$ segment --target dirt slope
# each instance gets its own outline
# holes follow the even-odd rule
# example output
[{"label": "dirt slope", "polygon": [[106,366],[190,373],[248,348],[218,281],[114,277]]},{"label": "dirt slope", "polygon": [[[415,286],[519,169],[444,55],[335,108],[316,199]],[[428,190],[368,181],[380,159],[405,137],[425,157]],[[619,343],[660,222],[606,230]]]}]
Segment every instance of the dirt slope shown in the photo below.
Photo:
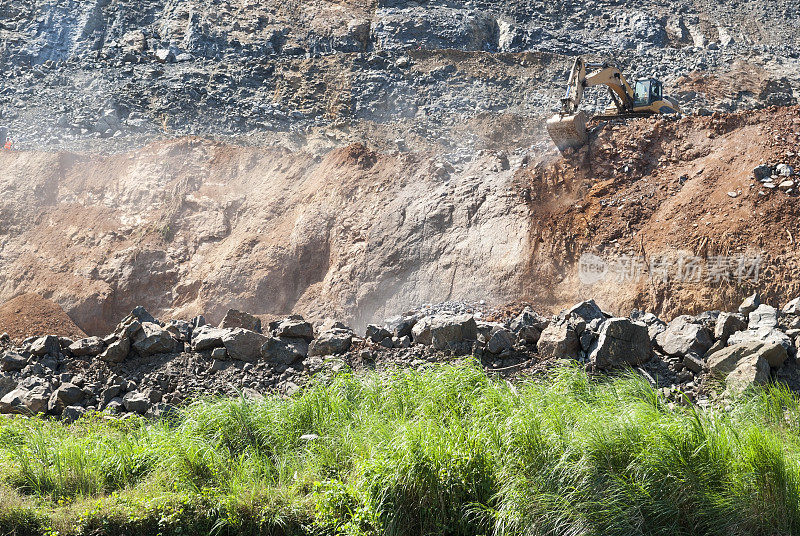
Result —
[{"label": "dirt slope", "polygon": [[32,336],[39,336],[51,334],[72,338],[86,337],[84,333],[57,304],[34,293],[27,293],[16,297],[0,305],[0,333],[7,333],[12,339],[19,340]]},{"label": "dirt slope", "polygon": [[[592,294],[607,308],[622,312],[639,304],[663,314],[734,304],[754,286],[783,297],[800,293],[796,278],[798,226],[797,195],[755,186],[751,170],[761,162],[800,164],[795,153],[800,129],[797,107],[669,121],[645,120],[603,129],[588,149],[569,162],[550,152],[485,150],[459,170],[425,153],[377,153],[355,144],[319,157],[289,150],[233,146],[190,137],[150,145],[141,150],[109,157],[33,152],[8,153],[0,155],[0,264],[0,301],[30,291],[53,297],[86,332],[99,333],[138,303],[163,317],[204,313],[217,322],[230,306],[261,314],[303,313],[315,320],[331,314],[359,326],[426,301],[483,299],[496,303],[528,298],[553,309]],[[756,285],[712,282],[662,284],[648,277],[620,283],[606,281],[588,288],[579,284],[575,262],[583,252],[653,256],[686,251],[701,257],[750,251],[763,252],[762,277]]]}]

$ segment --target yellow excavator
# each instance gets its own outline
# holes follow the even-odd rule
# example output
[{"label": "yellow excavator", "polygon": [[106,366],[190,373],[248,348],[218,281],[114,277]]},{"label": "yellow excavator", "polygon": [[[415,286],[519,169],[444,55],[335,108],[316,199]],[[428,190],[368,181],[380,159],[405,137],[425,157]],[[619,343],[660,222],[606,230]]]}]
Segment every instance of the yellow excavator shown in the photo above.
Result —
[{"label": "yellow excavator", "polygon": [[[587,120],[585,112],[579,109],[585,88],[600,85],[607,85],[613,102],[602,115],[594,116],[592,120],[640,117],[661,114],[681,113],[680,107],[675,99],[662,94],[662,83],[654,78],[638,79],[633,88],[618,68],[602,63],[593,63],[585,62],[582,57],[577,57],[570,72],[566,96],[561,100],[562,110],[547,121],[547,130],[559,150],[563,151],[582,147],[588,141]],[[594,69],[588,75],[586,69]]]}]

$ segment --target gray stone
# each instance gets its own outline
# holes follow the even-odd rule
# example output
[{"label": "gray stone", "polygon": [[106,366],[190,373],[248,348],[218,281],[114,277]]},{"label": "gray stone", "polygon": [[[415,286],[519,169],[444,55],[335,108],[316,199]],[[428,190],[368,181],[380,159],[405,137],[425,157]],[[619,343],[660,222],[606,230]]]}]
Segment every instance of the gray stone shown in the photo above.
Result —
[{"label": "gray stone", "polygon": [[756,309],[749,313],[749,318],[748,329],[755,330],[763,327],[772,328],[776,327],[778,324],[778,312],[776,308],[765,304],[761,304]]},{"label": "gray stone", "polygon": [[761,303],[760,297],[758,293],[746,297],[739,307],[738,312],[743,315],[747,316],[757,308]]},{"label": "gray stone", "polygon": [[[773,170],[772,166],[765,164],[761,164],[753,169],[753,177],[757,180],[762,180],[771,177]],[[748,314],[742,311],[744,314]]]},{"label": "gray stone", "polygon": [[413,328],[417,321],[416,316],[397,316],[385,320],[385,327],[396,337],[401,338],[408,335],[411,338]]},{"label": "gray stone", "polygon": [[443,316],[434,318],[430,328],[431,332],[431,339],[433,347],[438,350],[444,350],[450,348],[452,344],[459,343],[466,340],[477,340],[477,326],[474,317],[470,314],[461,315]]},{"label": "gray stone", "polygon": [[567,310],[563,315],[564,316],[574,315],[581,318],[587,323],[595,319],[604,319],[606,318],[602,311],[592,298],[590,300],[579,303]]},{"label": "gray stone", "polygon": [[17,387],[17,382],[9,376],[0,373],[0,399]]},{"label": "gray stone", "polygon": [[192,346],[193,350],[198,352],[224,346],[223,345],[222,338],[229,332],[225,329],[214,328],[208,325],[204,325],[195,329],[192,334]]},{"label": "gray stone", "polygon": [[274,322],[270,324],[270,329],[273,335],[277,337],[288,338],[302,338],[309,341],[314,338],[314,333],[313,326],[304,320],[302,316],[298,315],[292,315],[287,318]]},{"label": "gray stone", "polygon": [[127,324],[130,320],[135,319],[139,321],[139,323],[143,323],[147,322],[156,324],[160,324],[158,320],[148,312],[145,308],[141,306],[136,306],[131,312],[120,324]]},{"label": "gray stone", "polygon": [[86,412],[86,409],[80,406],[68,406],[63,409],[61,414],[62,418],[65,422],[70,423],[74,422],[81,418]]},{"label": "gray stone", "polygon": [[215,359],[226,359],[228,355],[227,356],[227,351],[224,347],[220,347],[218,348],[214,348],[211,353],[211,357]]},{"label": "gray stone", "polygon": [[377,325],[370,324],[366,326],[365,337],[367,339],[374,343],[379,343],[386,338],[391,338],[392,334],[389,330]]},{"label": "gray stone", "polygon": [[703,360],[695,354],[691,353],[687,353],[683,358],[683,363],[686,368],[690,371],[696,374],[700,373],[703,369],[705,364]]},{"label": "gray stone", "polygon": [[241,328],[235,328],[226,332],[222,338],[222,342],[226,349],[231,359],[239,360],[253,363],[257,362],[261,354],[261,348],[268,339],[268,337],[256,332]]},{"label": "gray stone", "polygon": [[776,174],[782,177],[790,177],[794,175],[794,170],[791,165],[786,164],[782,163],[776,166],[775,170]]},{"label": "gray stone", "polygon": [[18,413],[37,414],[46,412],[50,395],[49,390],[45,385],[39,385],[31,388],[19,387],[11,391],[0,399],[0,413]]},{"label": "gray stone", "polygon": [[576,332],[571,328],[567,322],[561,321],[562,322],[552,323],[543,330],[537,344],[538,351],[542,359],[552,358],[556,359],[577,358],[579,350],[579,341]]},{"label": "gray stone", "polygon": [[800,315],[800,296],[790,301],[783,307],[782,312],[788,315]]},{"label": "gray stone", "polygon": [[121,363],[126,359],[130,351],[130,339],[127,337],[123,337],[112,343],[99,355],[99,359],[111,363]]},{"label": "gray stone", "polygon": [[631,320],[645,324],[647,326],[648,332],[651,342],[655,342],[657,336],[665,331],[666,331],[667,324],[652,313],[646,313],[636,310],[634,310],[631,315]]},{"label": "gray stone", "polygon": [[134,340],[133,347],[141,356],[145,357],[157,354],[170,353],[176,351],[176,341],[169,332],[157,324],[148,322],[144,322],[141,329]]},{"label": "gray stone", "polygon": [[674,356],[679,355],[684,355],[690,352],[703,355],[713,343],[710,332],[700,324],[696,323],[694,318],[690,316],[684,315],[676,318],[668,324],[666,330],[656,336],[656,342],[665,354]]},{"label": "gray stone", "polygon": [[779,368],[787,358],[788,356],[785,348],[779,344],[760,342],[748,342],[729,346],[709,356],[706,362],[706,369],[713,374],[719,376],[725,376],[731,372],[744,360],[755,358],[762,359],[773,368]]},{"label": "gray stone", "polygon": [[148,411],[151,405],[150,398],[144,393],[133,391],[128,393],[122,398],[122,402],[126,411],[127,411],[143,415]]},{"label": "gray stone", "polygon": [[432,344],[432,337],[430,328],[433,320],[433,317],[424,317],[416,322],[412,329],[412,339],[415,344],[418,344],[428,346]]},{"label": "gray stone", "polygon": [[114,397],[105,405],[104,409],[112,413],[120,413],[125,409],[124,402],[122,397]]},{"label": "gray stone", "polygon": [[757,357],[753,357],[748,359],[743,360],[726,378],[726,392],[729,394],[739,394],[752,387],[768,383],[770,376],[770,367],[764,358]]},{"label": "gray stone", "polygon": [[180,342],[191,342],[192,324],[186,321],[180,320],[172,320],[165,326],[165,330],[169,332],[174,339]]},{"label": "gray stone", "polygon": [[599,336],[589,355],[590,362],[598,369],[604,369],[627,365],[634,365],[643,363],[651,358],[651,344],[647,326],[641,323],[637,323],[625,318],[613,318],[604,322],[601,328]]},{"label": "gray stone", "polygon": [[516,317],[512,320],[509,326],[512,331],[523,341],[528,344],[537,344],[542,331],[549,325],[549,320],[538,315],[528,308],[526,308]]},{"label": "gray stone", "polygon": [[162,48],[155,50],[154,55],[155,59],[160,63],[173,63],[177,60],[172,50],[168,48]]},{"label": "gray stone", "polygon": [[329,331],[321,332],[318,337],[309,344],[308,356],[331,355],[341,354],[349,350],[352,343],[352,332],[340,329],[335,329]]},{"label": "gray stone", "polygon": [[71,354],[77,357],[90,356],[94,357],[101,353],[105,349],[105,345],[102,339],[99,337],[94,336],[80,339],[67,346]]},{"label": "gray stone", "polygon": [[42,356],[46,355],[57,356],[60,352],[60,343],[58,337],[51,335],[47,335],[36,339],[31,345],[30,349],[30,353],[35,356]]},{"label": "gray stone", "polygon": [[781,344],[789,353],[793,352],[793,348],[791,338],[777,328],[762,327],[756,330],[746,330],[737,332],[731,335],[728,340],[728,345],[733,345],[748,342],[762,342]]},{"label": "gray stone", "polygon": [[6,352],[0,359],[0,370],[7,372],[14,372],[22,370],[27,365],[27,359],[15,352]]},{"label": "gray stone", "polygon": [[714,335],[715,339],[727,343],[729,336],[738,331],[741,331],[747,328],[747,322],[743,314],[722,312],[718,317],[715,326]]},{"label": "gray stone", "polygon": [[82,389],[75,385],[70,383],[64,383],[57,389],[51,395],[48,402],[48,412],[55,414],[60,414],[64,407],[75,404],[84,399],[84,393]]},{"label": "gray stone", "polygon": [[289,338],[269,337],[261,347],[261,356],[265,360],[282,364],[289,365],[298,361],[302,361],[309,353],[309,344],[307,340],[302,338]]},{"label": "gray stone", "polygon": [[499,354],[504,351],[513,348],[515,337],[512,332],[503,328],[494,330],[486,346],[487,351],[493,354]]},{"label": "gray stone", "polygon": [[240,328],[257,333],[261,333],[262,328],[260,319],[250,314],[234,309],[229,309],[218,327],[222,329]]}]

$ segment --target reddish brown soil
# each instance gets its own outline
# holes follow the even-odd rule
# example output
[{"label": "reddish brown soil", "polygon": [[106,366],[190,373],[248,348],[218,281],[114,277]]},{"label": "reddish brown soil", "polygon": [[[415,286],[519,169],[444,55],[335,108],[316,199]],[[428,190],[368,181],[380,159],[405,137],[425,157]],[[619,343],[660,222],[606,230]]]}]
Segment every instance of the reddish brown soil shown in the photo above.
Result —
[{"label": "reddish brown soil", "polygon": [[[752,176],[753,168],[762,163],[787,163],[800,170],[800,109],[791,107],[736,114],[684,118],[678,121],[646,119],[605,127],[586,149],[550,164],[542,163],[517,174],[522,196],[528,199],[535,217],[530,280],[558,281],[555,291],[551,285],[533,289],[533,302],[549,302],[556,308],[572,302],[580,294],[599,296],[601,305],[623,312],[629,307],[642,307],[668,316],[717,308],[733,309],[745,295],[757,289],[769,302],[784,302],[800,293],[798,242],[800,238],[800,196],[763,188]],[[704,258],[761,253],[761,272],[757,282],[721,281],[692,283],[673,280],[665,282],[644,278],[638,283],[599,285],[583,289],[572,275],[573,264],[584,251],[604,255],[632,254],[652,258],[657,255],[675,255],[682,251]],[[543,259],[558,260],[549,265]]]},{"label": "reddish brown soil", "polygon": [[27,293],[16,297],[0,305],[0,333],[8,333],[13,340],[20,340],[30,336],[55,335],[78,339],[86,336],[84,332],[75,324],[59,305],[34,293]]}]

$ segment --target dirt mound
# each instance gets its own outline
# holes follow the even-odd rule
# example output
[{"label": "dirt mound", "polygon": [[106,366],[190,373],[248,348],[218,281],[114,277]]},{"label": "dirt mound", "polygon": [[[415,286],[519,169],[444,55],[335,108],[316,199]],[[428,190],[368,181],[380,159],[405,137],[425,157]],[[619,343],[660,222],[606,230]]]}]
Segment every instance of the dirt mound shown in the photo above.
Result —
[{"label": "dirt mound", "polygon": [[[800,293],[796,272],[800,259],[796,242],[800,233],[797,176],[776,176],[758,181],[753,170],[760,165],[800,167],[800,118],[797,106],[755,112],[684,118],[678,121],[651,119],[606,126],[586,148],[573,157],[519,171],[518,181],[535,214],[533,233],[534,248],[527,280],[554,282],[530,296],[536,304],[546,300],[556,305],[566,305],[580,295],[593,295],[607,309],[623,313],[633,307],[650,309],[665,317],[713,308],[731,310],[747,295],[757,290],[770,302]],[[579,280],[576,264],[586,252],[608,261],[627,262],[627,271],[588,286]],[[738,264],[746,261],[760,268],[754,273],[737,274]],[[681,260],[693,263],[694,273],[679,273]]]},{"label": "dirt mound", "polygon": [[76,325],[59,305],[34,293],[27,293],[16,297],[0,305],[0,333],[8,333],[12,339],[20,340],[30,336],[55,335],[67,337],[75,339],[85,337],[85,333]]}]

